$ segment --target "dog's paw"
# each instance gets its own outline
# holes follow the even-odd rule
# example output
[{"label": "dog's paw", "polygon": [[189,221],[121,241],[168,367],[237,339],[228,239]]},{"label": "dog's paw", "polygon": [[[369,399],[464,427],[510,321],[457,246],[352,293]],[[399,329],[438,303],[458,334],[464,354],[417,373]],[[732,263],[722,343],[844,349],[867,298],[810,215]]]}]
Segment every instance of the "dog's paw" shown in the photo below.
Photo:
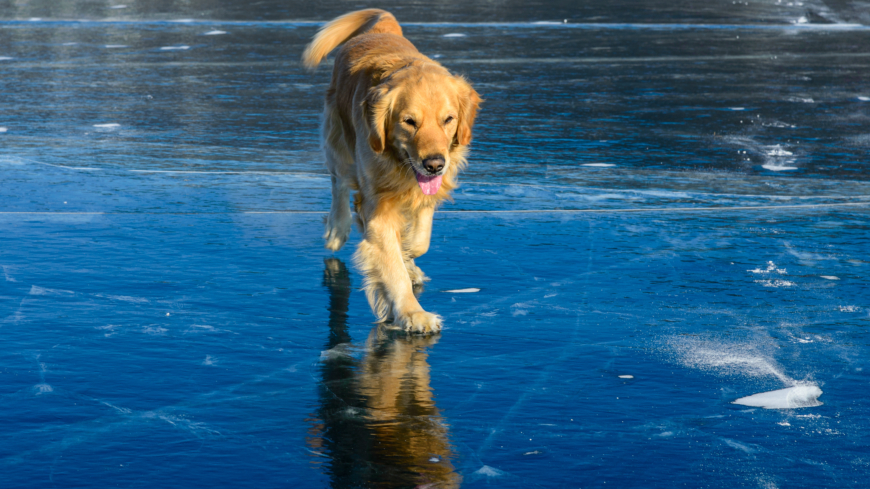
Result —
[{"label": "dog's paw", "polygon": [[405,262],[405,263],[412,285],[421,285],[425,282],[430,280],[430,278],[424,274],[422,270],[417,266],[415,264],[413,260],[410,260]]},{"label": "dog's paw", "polygon": [[335,226],[332,222],[327,222],[326,226],[326,230],[323,236],[326,248],[333,251],[337,251],[341,249],[348,239],[350,232],[350,226],[349,222],[344,225],[340,224]]},{"label": "dog's paw", "polygon": [[401,316],[396,322],[407,332],[414,334],[431,334],[440,332],[442,328],[442,320],[440,316],[421,310]]}]

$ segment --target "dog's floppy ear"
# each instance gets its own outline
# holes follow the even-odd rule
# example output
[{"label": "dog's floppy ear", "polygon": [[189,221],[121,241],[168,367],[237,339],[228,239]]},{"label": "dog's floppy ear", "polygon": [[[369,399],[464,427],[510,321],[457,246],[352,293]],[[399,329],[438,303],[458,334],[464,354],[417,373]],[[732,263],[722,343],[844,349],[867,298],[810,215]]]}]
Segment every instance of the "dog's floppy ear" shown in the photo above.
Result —
[{"label": "dog's floppy ear", "polygon": [[369,130],[368,141],[371,148],[374,152],[380,154],[385,150],[387,133],[387,126],[395,95],[385,83],[371,88],[367,97],[364,103],[364,114],[367,120]]},{"label": "dog's floppy ear", "polygon": [[476,117],[477,111],[482,100],[477,92],[462,78],[460,78],[459,103],[459,117],[458,126],[455,138],[455,142],[462,146],[467,146],[472,141],[472,128]]}]

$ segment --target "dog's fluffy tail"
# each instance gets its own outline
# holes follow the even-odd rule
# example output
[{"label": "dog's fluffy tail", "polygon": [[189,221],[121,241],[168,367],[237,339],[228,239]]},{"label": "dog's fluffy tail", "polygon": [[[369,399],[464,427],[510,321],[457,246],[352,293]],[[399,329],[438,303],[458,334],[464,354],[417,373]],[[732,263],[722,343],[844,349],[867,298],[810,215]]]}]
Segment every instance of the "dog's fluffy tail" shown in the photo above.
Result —
[{"label": "dog's fluffy tail", "polygon": [[358,35],[366,33],[386,33],[402,35],[401,28],[393,15],[383,10],[377,9],[367,9],[349,13],[335,19],[321,27],[311,42],[306,48],[302,56],[302,62],[308,69],[315,69],[320,63],[333,49]]}]

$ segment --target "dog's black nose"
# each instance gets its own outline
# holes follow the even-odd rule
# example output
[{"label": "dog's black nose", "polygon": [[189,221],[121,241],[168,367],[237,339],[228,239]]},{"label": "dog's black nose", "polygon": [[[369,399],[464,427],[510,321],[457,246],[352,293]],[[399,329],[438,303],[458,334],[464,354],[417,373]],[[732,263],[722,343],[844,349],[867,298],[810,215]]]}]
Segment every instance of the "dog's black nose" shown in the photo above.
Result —
[{"label": "dog's black nose", "polygon": [[445,164],[445,160],[444,156],[440,155],[435,155],[423,159],[423,166],[429,174],[435,174],[439,172],[443,169]]}]

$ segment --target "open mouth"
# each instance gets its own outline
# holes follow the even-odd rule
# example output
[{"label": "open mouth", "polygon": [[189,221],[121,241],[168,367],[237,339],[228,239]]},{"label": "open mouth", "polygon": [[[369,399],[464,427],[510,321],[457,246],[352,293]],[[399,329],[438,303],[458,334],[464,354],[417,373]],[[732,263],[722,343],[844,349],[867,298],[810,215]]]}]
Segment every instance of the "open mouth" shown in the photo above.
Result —
[{"label": "open mouth", "polygon": [[425,195],[435,195],[440,188],[443,175],[438,175],[424,176],[415,170],[416,177],[418,184]]},{"label": "open mouth", "polygon": [[414,163],[413,165],[413,159],[409,153],[405,151],[408,158],[408,161],[413,169],[419,186],[425,195],[435,195],[440,188],[442,181],[443,174],[435,175],[423,175]]}]

